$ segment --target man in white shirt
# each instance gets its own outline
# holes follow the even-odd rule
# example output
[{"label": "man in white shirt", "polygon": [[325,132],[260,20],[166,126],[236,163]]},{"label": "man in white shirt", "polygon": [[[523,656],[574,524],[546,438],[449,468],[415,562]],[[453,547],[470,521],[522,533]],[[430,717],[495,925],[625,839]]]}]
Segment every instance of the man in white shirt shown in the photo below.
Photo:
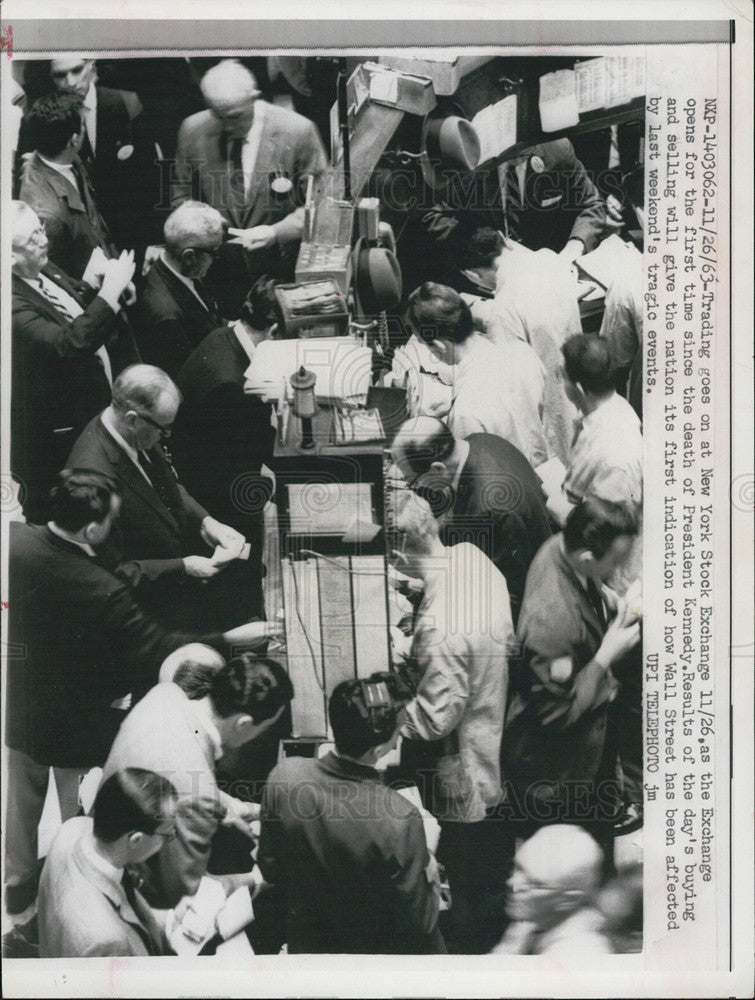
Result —
[{"label": "man in white shirt", "polygon": [[637,514],[642,504],[642,463],[643,455],[641,426],[633,407],[614,390],[614,370],[610,347],[604,339],[590,334],[581,334],[568,339],[562,348],[564,362],[562,371],[566,393],[583,415],[577,423],[564,479],[559,490],[553,490],[548,497],[548,509],[560,524],[564,523],[569,512],[589,494],[623,505]]},{"label": "man in white shirt", "polygon": [[417,612],[411,650],[420,679],[402,727],[404,764],[416,771],[428,809],[440,820],[441,832],[437,856],[448,872],[453,903],[448,926],[443,931],[450,953],[485,953],[498,938],[494,927],[501,916],[503,887],[511,854],[507,849],[506,830],[493,814],[501,799],[500,751],[508,683],[508,661],[513,631],[508,589],[503,575],[476,545],[466,542],[447,547],[439,539],[439,529],[427,502],[406,489],[398,493],[396,525],[402,543],[395,568],[421,580],[425,586]]},{"label": "man in white shirt", "polygon": [[411,294],[406,314],[406,323],[418,341],[428,347],[439,364],[438,380],[451,386],[452,400],[447,417],[433,405],[426,406],[421,387],[411,415],[430,415],[443,417],[456,438],[465,438],[474,433],[496,434],[517,447],[535,468],[549,458],[544,423],[545,370],[533,349],[523,341],[513,340],[501,349],[474,331],[470,308],[455,289],[427,281]]},{"label": "man in white shirt", "polygon": [[201,199],[221,211],[232,228],[229,232],[239,242],[224,247],[222,258],[210,274],[226,316],[234,317],[254,280],[265,272],[292,278],[295,258],[303,228],[303,200],[308,176],[313,178],[316,187],[327,165],[326,153],[314,123],[290,110],[262,102],[254,76],[236,60],[224,60],[206,72],[200,85],[208,109],[186,119],[179,130],[176,157],[176,179],[171,189],[174,207],[192,196],[192,182],[198,182]]}]

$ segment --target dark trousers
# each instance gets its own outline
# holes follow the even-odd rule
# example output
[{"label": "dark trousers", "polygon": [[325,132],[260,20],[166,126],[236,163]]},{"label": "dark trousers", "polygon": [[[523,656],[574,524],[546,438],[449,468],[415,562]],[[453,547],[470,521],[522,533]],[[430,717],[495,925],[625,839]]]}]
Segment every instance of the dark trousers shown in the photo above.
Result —
[{"label": "dark trousers", "polygon": [[451,909],[440,914],[440,925],[449,953],[466,954],[485,954],[500,940],[508,921],[504,910],[506,882],[510,872],[514,850],[514,836],[509,825],[497,818],[490,816],[482,821],[473,823],[441,822],[441,833],[437,854],[447,873],[452,899]]}]

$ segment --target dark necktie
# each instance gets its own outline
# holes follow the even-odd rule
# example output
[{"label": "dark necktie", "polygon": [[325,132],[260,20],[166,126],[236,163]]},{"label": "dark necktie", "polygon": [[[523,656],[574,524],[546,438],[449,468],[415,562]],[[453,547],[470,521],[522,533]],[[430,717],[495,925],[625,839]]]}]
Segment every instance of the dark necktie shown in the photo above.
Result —
[{"label": "dark necktie", "polygon": [[166,509],[175,517],[176,513],[173,494],[170,488],[166,460],[166,468],[162,465],[156,457],[152,459],[146,451],[139,451],[139,461],[154,489]]},{"label": "dark necktie", "polygon": [[587,591],[596,614],[602,630],[606,631],[607,625],[602,597],[595,583],[592,579],[587,579]]},{"label": "dark necktie", "polygon": [[83,138],[78,154],[83,163],[88,167],[94,162],[94,154],[85,124],[82,123]]},{"label": "dark necktie", "polygon": [[518,241],[520,237],[520,223],[523,207],[518,174],[515,164],[509,163],[506,170],[505,203],[506,235],[512,240]]},{"label": "dark necktie", "polygon": [[226,151],[227,167],[230,189],[230,198],[237,208],[243,208],[245,201],[245,184],[243,172],[242,150],[245,139],[229,137],[226,140]]},{"label": "dark necktie", "polygon": [[77,187],[90,224],[99,238],[100,245],[106,253],[106,256],[110,254],[111,248],[109,231],[95,203],[90,181],[85,168],[80,162],[73,161],[71,165],[77,181]]},{"label": "dark necktie", "polygon": [[138,919],[139,923],[135,928],[139,934],[143,941],[147,950],[150,955],[159,955],[160,953],[157,943],[144,925],[144,911],[143,906],[137,898],[134,884],[128,871],[124,870],[122,881],[122,886],[127,900],[131,908]]},{"label": "dark necktie", "polygon": [[194,288],[198,296],[202,301],[214,322],[220,325],[220,321],[218,315],[218,309],[216,301],[209,292],[203,281],[197,278],[193,280]]}]

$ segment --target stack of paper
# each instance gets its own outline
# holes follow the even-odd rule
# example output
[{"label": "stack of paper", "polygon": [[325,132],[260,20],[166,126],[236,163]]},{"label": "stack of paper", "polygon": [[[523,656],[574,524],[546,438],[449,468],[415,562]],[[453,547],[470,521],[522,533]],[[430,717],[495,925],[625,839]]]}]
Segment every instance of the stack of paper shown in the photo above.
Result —
[{"label": "stack of paper", "polygon": [[578,112],[582,114],[602,108],[609,108],[628,103],[635,98],[645,95],[645,62],[643,58],[632,56],[620,57],[601,57],[580,63],[575,66]]},{"label": "stack of paper", "polygon": [[290,376],[302,366],[316,375],[315,397],[324,401],[348,400],[357,401],[366,399],[371,379],[371,351],[350,335],[342,337],[277,341],[262,341],[257,347],[251,364],[245,373],[245,391],[268,398],[282,398]]},{"label": "stack of paper", "polygon": [[472,125],[478,137],[480,144],[480,163],[499,156],[515,144],[517,139],[516,121],[517,117],[517,94],[511,94],[501,100],[482,109],[472,120]]},{"label": "stack of paper", "polygon": [[577,94],[576,73],[572,70],[562,70],[547,74],[540,78],[539,108],[543,132],[554,132],[574,126],[579,123],[579,114],[577,102]]}]

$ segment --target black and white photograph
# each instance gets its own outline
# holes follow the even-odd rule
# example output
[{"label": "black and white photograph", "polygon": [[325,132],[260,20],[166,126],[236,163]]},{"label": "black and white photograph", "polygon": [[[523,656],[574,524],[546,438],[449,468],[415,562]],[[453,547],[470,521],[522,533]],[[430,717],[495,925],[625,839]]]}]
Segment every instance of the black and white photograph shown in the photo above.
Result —
[{"label": "black and white photograph", "polygon": [[731,520],[752,513],[752,475],[734,456],[732,355],[730,131],[733,25],[715,2],[708,20],[663,20],[657,48],[643,22],[521,22],[436,24],[422,45],[421,22],[341,22],[342,38],[323,22],[254,21],[16,21],[3,3],[2,34],[3,968],[10,995],[204,996],[555,995],[672,996],[676,968],[690,997],[715,973],[730,995],[746,996],[749,896],[731,860],[753,861],[730,789],[734,701],[752,691],[752,647],[732,631]]}]

